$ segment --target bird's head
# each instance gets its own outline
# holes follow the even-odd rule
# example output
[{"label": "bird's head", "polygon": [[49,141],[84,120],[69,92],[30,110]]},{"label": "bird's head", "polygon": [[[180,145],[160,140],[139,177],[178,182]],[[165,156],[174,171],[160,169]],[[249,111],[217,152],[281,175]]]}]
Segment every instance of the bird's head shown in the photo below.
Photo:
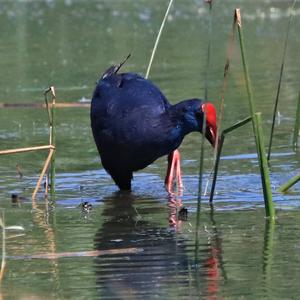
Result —
[{"label": "bird's head", "polygon": [[213,104],[209,103],[204,103],[206,104],[202,104],[202,112],[206,114],[206,123],[205,136],[207,139],[211,144],[214,147],[216,143],[217,133],[217,123],[216,110]]}]

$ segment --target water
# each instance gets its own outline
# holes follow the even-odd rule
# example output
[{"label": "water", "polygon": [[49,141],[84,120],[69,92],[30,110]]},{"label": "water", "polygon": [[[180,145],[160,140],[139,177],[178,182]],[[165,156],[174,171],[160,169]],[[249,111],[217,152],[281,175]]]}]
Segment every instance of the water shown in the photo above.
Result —
[{"label": "water", "polygon": [[[45,200],[41,191],[36,202],[32,202],[30,197],[47,154],[43,152],[0,157],[0,206],[4,208],[6,226],[22,226],[25,230],[7,230],[7,266],[0,293],[4,299],[224,299],[295,299],[299,293],[299,216],[300,196],[298,184],[286,196],[276,192],[277,187],[299,172],[299,152],[292,151],[291,140],[300,76],[296,63],[299,59],[299,10],[297,6],[291,29],[279,106],[280,116],[276,125],[271,166],[271,180],[277,215],[276,224],[268,223],[265,219],[261,185],[250,124],[227,136],[221,161],[214,205],[212,209],[204,196],[201,210],[199,245],[195,245],[200,139],[198,133],[187,136],[181,148],[184,188],[183,196],[170,198],[165,191],[163,184],[166,168],[166,158],[160,159],[146,169],[136,174],[132,194],[120,194],[110,178],[101,167],[91,133],[88,108],[67,108],[58,110],[57,145],[57,191],[55,199]],[[168,1],[71,1],[0,1],[0,67],[0,103],[41,103],[43,90],[53,83],[57,91],[58,102],[78,101],[90,98],[96,81],[104,70],[113,63],[118,63],[129,53],[133,54],[123,70],[145,73],[152,46]],[[290,1],[215,1],[212,13],[213,24],[211,69],[209,75],[209,99],[216,104],[220,95],[228,37],[232,22],[233,8],[240,6],[242,13],[249,66],[257,109],[262,112],[266,138],[269,133],[283,46],[288,18]],[[200,1],[175,1],[158,49],[150,76],[172,102],[203,95],[209,20],[206,6]],[[0,109],[0,148],[5,149],[44,144],[48,142],[47,114],[41,109]],[[224,128],[249,115],[239,50],[236,45],[225,100]],[[208,177],[212,162],[212,151],[208,143],[205,148],[205,182]],[[48,259],[24,257],[58,252],[65,257]],[[135,253],[101,254],[104,249],[130,249]],[[187,221],[178,219],[181,202],[188,211]],[[93,205],[89,213],[82,213],[79,205],[86,201]],[[19,204],[12,206],[11,198],[12,193],[20,195]],[[20,167],[23,177],[18,176],[16,164]],[[100,250],[94,257],[89,256],[92,250]]]}]

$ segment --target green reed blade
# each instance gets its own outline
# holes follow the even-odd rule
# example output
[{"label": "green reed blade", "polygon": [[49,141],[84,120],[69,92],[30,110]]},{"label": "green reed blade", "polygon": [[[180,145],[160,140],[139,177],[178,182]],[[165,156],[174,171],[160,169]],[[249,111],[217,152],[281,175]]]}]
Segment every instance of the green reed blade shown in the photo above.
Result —
[{"label": "green reed blade", "polygon": [[283,193],[285,192],[299,181],[300,181],[300,174],[298,175],[297,175],[292,178],[284,184],[278,189],[278,191]]},{"label": "green reed blade", "polygon": [[295,122],[293,136],[293,145],[296,149],[298,146],[298,142],[300,130],[300,90],[299,92],[298,101],[297,105],[296,114]]},{"label": "green reed blade", "polygon": [[264,197],[266,216],[271,218],[275,218],[275,212],[272,200],[272,196],[270,183],[269,170],[266,156],[265,155],[265,148],[263,136],[263,131],[262,131],[260,114],[256,114],[255,104],[253,100],[253,97],[251,84],[245,50],[243,33],[241,20],[240,9],[235,9],[235,19],[237,23],[240,46],[241,53],[246,87],[248,98],[250,112],[252,119],[253,130],[255,138],[257,152],[258,154],[261,177]]},{"label": "green reed blade", "polygon": [[205,76],[205,87],[204,100],[207,101],[208,101],[208,85],[209,79],[208,81],[210,65],[211,57],[211,49],[212,31],[212,0],[211,1],[207,1],[207,2],[209,5],[209,15],[208,34],[208,41],[207,52],[207,56]]},{"label": "green reed blade", "polygon": [[251,121],[252,119],[252,117],[248,117],[244,119],[227,128],[222,131],[222,134],[226,135],[227,134],[233,131],[234,130],[239,128],[245,125]]},{"label": "green reed blade", "polygon": [[272,199],[271,183],[270,182],[269,170],[268,163],[265,151],[264,141],[264,137],[262,127],[261,117],[261,113],[255,113],[255,117],[257,126],[258,133],[257,131],[258,154],[260,168],[261,174],[262,182],[264,197],[265,204],[266,216],[271,218],[272,219],[276,218],[275,217],[275,211]]},{"label": "green reed blade", "polygon": [[249,117],[238,122],[222,131],[221,136],[220,143],[219,141],[218,149],[216,157],[216,159],[214,167],[213,179],[211,188],[210,197],[209,201],[212,202],[213,200],[215,189],[217,178],[219,163],[222,150],[225,138],[225,135],[233,131],[234,130],[239,128],[245,125],[251,121],[252,119],[253,118]]},{"label": "green reed blade", "polygon": [[284,45],[282,60],[280,71],[279,80],[277,88],[277,92],[274,106],[272,124],[271,129],[269,142],[267,159],[270,160],[273,137],[275,124],[279,99],[279,97],[281,86],[283,72],[285,61],[286,52],[288,41],[289,34],[291,21],[293,16],[293,11],[297,0],[294,0],[290,10],[290,14],[288,24],[286,35]]}]

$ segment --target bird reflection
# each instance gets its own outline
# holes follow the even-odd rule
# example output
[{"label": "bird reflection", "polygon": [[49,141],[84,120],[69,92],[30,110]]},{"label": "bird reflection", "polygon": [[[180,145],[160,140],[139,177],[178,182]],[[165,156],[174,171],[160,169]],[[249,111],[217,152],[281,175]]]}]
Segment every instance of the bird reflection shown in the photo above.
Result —
[{"label": "bird reflection", "polygon": [[[165,298],[161,291],[166,289],[159,289],[163,286],[167,286],[169,281],[175,281],[177,275],[188,271],[188,264],[187,260],[185,240],[176,234],[176,230],[168,226],[166,220],[166,211],[168,208],[164,205],[152,199],[144,199],[138,198],[129,193],[117,193],[112,196],[104,200],[104,209],[102,214],[103,224],[101,228],[97,233],[95,237],[94,243],[96,250],[126,248],[134,247],[144,250],[136,254],[131,254],[100,257],[96,258],[95,263],[97,283],[102,297],[111,297],[114,299],[134,299],[143,295],[143,298],[151,299],[155,297]],[[180,280],[180,285],[188,285],[188,279],[184,280]],[[151,204],[155,201],[155,205]]]},{"label": "bird reflection", "polygon": [[220,277],[227,279],[222,261],[222,244],[218,234],[212,212],[211,219],[214,231],[208,238],[206,234],[201,238],[199,256],[199,261],[195,264],[194,255],[194,234],[188,235],[181,228],[185,219],[189,217],[187,209],[183,207],[179,196],[171,195],[167,205],[155,199],[138,197],[130,193],[117,192],[104,200],[101,218],[103,222],[94,239],[94,246],[96,250],[133,248],[140,250],[135,253],[100,256],[95,259],[96,284],[100,298],[125,299],[136,299],[140,298],[149,299],[157,298],[162,299],[177,297],[186,297],[206,295],[208,299],[216,299],[219,289]]}]

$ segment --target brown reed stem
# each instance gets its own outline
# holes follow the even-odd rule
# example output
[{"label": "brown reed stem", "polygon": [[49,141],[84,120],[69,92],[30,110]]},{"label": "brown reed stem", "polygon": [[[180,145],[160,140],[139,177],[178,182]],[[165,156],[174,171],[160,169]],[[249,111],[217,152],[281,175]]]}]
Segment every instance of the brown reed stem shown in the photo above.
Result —
[{"label": "brown reed stem", "polygon": [[46,145],[44,146],[37,146],[33,147],[19,148],[15,149],[3,150],[0,151],[0,155],[13,154],[28,152],[40,150],[47,150],[54,149],[56,148],[52,145]]},{"label": "brown reed stem", "polygon": [[[205,191],[205,195],[208,188],[209,182],[211,178],[212,175],[215,176],[214,171],[214,169],[216,169],[217,158],[219,149],[220,135],[220,131],[222,124],[224,113],[224,108],[225,94],[227,89],[228,81],[228,76],[231,62],[233,54],[235,36],[236,24],[235,17],[232,25],[232,29],[230,33],[227,45],[227,49],[226,62],[224,68],[223,78],[221,90],[220,95],[221,99],[220,103],[218,116],[217,121],[217,128],[216,141],[214,149],[213,162],[213,166],[211,170],[210,175],[207,181]],[[211,5],[211,1],[207,1],[210,5]],[[213,180],[214,182],[214,177]]]},{"label": "brown reed stem", "polygon": [[[29,103],[31,102],[23,103],[5,103],[1,102],[0,104],[0,108],[14,109],[15,108],[27,108],[29,109],[34,108],[38,108],[40,109],[48,107],[45,105],[47,104],[37,103]],[[82,102],[58,102],[60,103],[56,103],[56,108],[90,108],[90,104],[89,102],[85,103],[87,102],[80,103]]]},{"label": "brown reed stem", "polygon": [[6,265],[6,236],[5,225],[4,212],[2,208],[2,215],[0,219],[0,225],[2,228],[2,258],[1,262],[0,279],[0,283],[1,283],[4,276],[5,269]]},{"label": "brown reed stem", "polygon": [[52,156],[54,152],[54,149],[51,148],[49,151],[49,153],[39,178],[35,189],[32,195],[32,199],[34,200],[39,189],[43,178],[48,168],[51,161]]}]

